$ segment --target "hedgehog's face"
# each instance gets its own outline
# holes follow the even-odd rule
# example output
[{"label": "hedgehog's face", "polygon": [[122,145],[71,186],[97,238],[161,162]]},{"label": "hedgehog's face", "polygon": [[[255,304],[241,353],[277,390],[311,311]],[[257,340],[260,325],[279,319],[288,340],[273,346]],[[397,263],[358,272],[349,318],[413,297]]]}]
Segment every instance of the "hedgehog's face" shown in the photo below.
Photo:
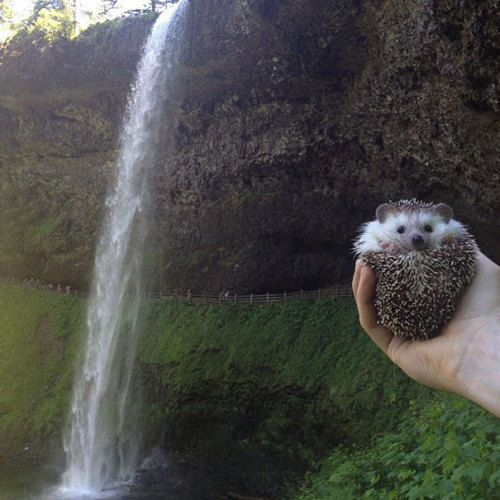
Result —
[{"label": "hedgehog's face", "polygon": [[385,226],[385,233],[390,236],[389,241],[393,242],[395,247],[401,249],[404,253],[415,250],[419,251],[431,248],[437,248],[442,242],[446,234],[445,225],[444,221],[437,216],[427,213],[423,213],[415,214],[399,214],[389,218],[381,225]]},{"label": "hedgehog's face", "polygon": [[432,209],[414,210],[397,210],[391,205],[381,205],[377,210],[377,219],[380,224],[380,228],[389,247],[395,253],[407,253],[411,251],[420,251],[439,247],[445,239],[449,230],[448,224],[452,214],[451,208],[446,205],[435,205]]}]

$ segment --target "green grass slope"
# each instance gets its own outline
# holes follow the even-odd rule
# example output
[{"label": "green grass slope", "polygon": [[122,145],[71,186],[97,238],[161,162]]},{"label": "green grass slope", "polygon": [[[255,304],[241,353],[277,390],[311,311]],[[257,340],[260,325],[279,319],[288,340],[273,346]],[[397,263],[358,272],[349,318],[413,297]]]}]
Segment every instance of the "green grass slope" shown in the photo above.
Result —
[{"label": "green grass slope", "polygon": [[43,447],[49,436],[60,432],[64,422],[73,376],[74,361],[77,353],[82,323],[82,302],[62,294],[51,294],[37,290],[1,285],[0,291],[0,462],[35,454]]},{"label": "green grass slope", "polygon": [[[498,489],[500,444],[497,437],[498,421],[485,411],[455,396],[434,391],[416,384],[389,362],[360,329],[353,300],[292,301],[263,306],[195,306],[157,302],[150,304],[148,325],[141,346],[141,369],[148,387],[145,428],[156,429],[153,442],[164,441],[170,449],[208,454],[216,462],[213,450],[224,456],[239,457],[247,448],[260,450],[260,457],[274,453],[280,457],[283,477],[293,486],[301,483],[300,471],[303,466],[312,469],[297,492],[289,495],[305,500],[361,498],[492,498]],[[240,465],[254,468],[255,462]]]},{"label": "green grass slope", "polygon": [[[359,328],[354,302],[348,299],[309,301],[291,301],[260,306],[240,305],[193,305],[160,301],[145,301],[142,310],[144,332],[140,340],[137,373],[145,394],[142,431],[144,451],[159,443],[175,454],[206,459],[215,472],[250,477],[249,485],[265,485],[263,492],[274,498],[288,496],[303,500],[347,498],[493,498],[500,487],[498,421],[484,411],[458,397],[433,391],[414,383],[388,361]],[[68,406],[74,368],[82,336],[85,301],[58,294],[2,285],[0,291],[0,461],[26,460],[25,446],[33,456],[46,451],[48,442],[60,439]],[[282,486],[283,480],[290,485],[287,491]]]},{"label": "green grass slope", "polygon": [[[287,417],[283,415],[283,435],[289,435],[289,427],[293,429],[293,435],[309,433],[307,426],[322,428],[329,436],[308,436],[320,446],[326,439],[326,446],[341,439],[350,442],[362,442],[373,433],[396,427],[401,411],[407,410],[409,399],[429,399],[429,391],[408,380],[373,345],[359,327],[353,301],[345,300],[292,301],[258,307],[219,305],[193,307],[186,304],[153,303],[149,314],[151,319],[141,346],[140,358],[154,385],[160,384],[162,396],[154,403],[158,406],[164,403],[166,413],[172,409],[169,401],[215,388],[219,397],[235,391],[247,391],[246,396],[275,395],[276,407],[285,404],[291,411],[296,399],[297,420],[286,423]],[[271,397],[260,416],[264,418],[276,409]],[[246,400],[238,403],[245,409]]]}]

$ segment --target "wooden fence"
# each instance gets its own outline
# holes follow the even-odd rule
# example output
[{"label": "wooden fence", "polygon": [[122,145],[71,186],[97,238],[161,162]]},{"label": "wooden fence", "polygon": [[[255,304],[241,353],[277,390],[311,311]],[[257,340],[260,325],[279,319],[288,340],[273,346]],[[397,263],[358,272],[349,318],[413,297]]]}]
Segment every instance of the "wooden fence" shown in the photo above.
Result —
[{"label": "wooden fence", "polygon": [[[301,290],[292,292],[253,294],[221,293],[217,295],[207,294],[187,294],[184,292],[151,292],[146,294],[145,299],[172,301],[177,302],[185,302],[199,305],[204,304],[250,304],[257,305],[281,302],[288,300],[306,299],[313,300],[329,298],[335,299],[340,298],[352,297],[352,291],[351,284],[339,284],[327,288],[314,290]],[[0,278],[0,283],[35,289],[51,293],[66,294],[79,297],[87,297],[88,293],[84,291],[79,291],[68,289],[63,285],[59,291],[56,287],[32,280],[19,280],[11,278]]]},{"label": "wooden fence", "polygon": [[190,302],[194,304],[239,304],[244,303],[257,305],[280,302],[288,300],[303,299],[316,299],[331,298],[352,297],[352,289],[350,284],[344,284],[331,287],[309,291],[303,290],[292,292],[254,294],[238,294],[236,293],[213,295],[208,294],[198,295],[193,294],[189,296],[183,293],[150,293],[147,298],[160,300],[179,301]]}]

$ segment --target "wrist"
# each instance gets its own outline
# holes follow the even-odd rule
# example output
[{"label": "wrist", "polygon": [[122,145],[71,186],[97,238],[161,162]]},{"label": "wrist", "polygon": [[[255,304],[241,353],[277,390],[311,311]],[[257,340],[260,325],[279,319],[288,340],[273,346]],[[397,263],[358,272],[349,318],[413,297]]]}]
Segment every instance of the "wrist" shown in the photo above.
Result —
[{"label": "wrist", "polygon": [[500,418],[500,337],[495,333],[500,317],[485,318],[485,325],[470,338],[469,344],[464,351],[465,352],[451,380],[452,391],[473,401]]}]

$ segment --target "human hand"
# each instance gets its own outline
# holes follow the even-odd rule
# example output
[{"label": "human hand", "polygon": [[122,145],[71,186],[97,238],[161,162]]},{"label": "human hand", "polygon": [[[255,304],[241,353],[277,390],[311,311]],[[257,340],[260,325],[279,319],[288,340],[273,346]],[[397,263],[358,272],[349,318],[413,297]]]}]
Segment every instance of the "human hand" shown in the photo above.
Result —
[{"label": "human hand", "polygon": [[357,262],[352,285],[355,298],[358,307],[361,326],[388,357],[408,375],[416,381],[434,388],[446,390],[462,395],[481,405],[496,415],[500,417],[500,267],[480,253],[477,262],[478,267],[476,276],[466,290],[459,303],[454,315],[439,336],[429,340],[414,341],[393,335],[387,328],[377,323],[373,299],[376,281],[374,272],[366,265]]}]

